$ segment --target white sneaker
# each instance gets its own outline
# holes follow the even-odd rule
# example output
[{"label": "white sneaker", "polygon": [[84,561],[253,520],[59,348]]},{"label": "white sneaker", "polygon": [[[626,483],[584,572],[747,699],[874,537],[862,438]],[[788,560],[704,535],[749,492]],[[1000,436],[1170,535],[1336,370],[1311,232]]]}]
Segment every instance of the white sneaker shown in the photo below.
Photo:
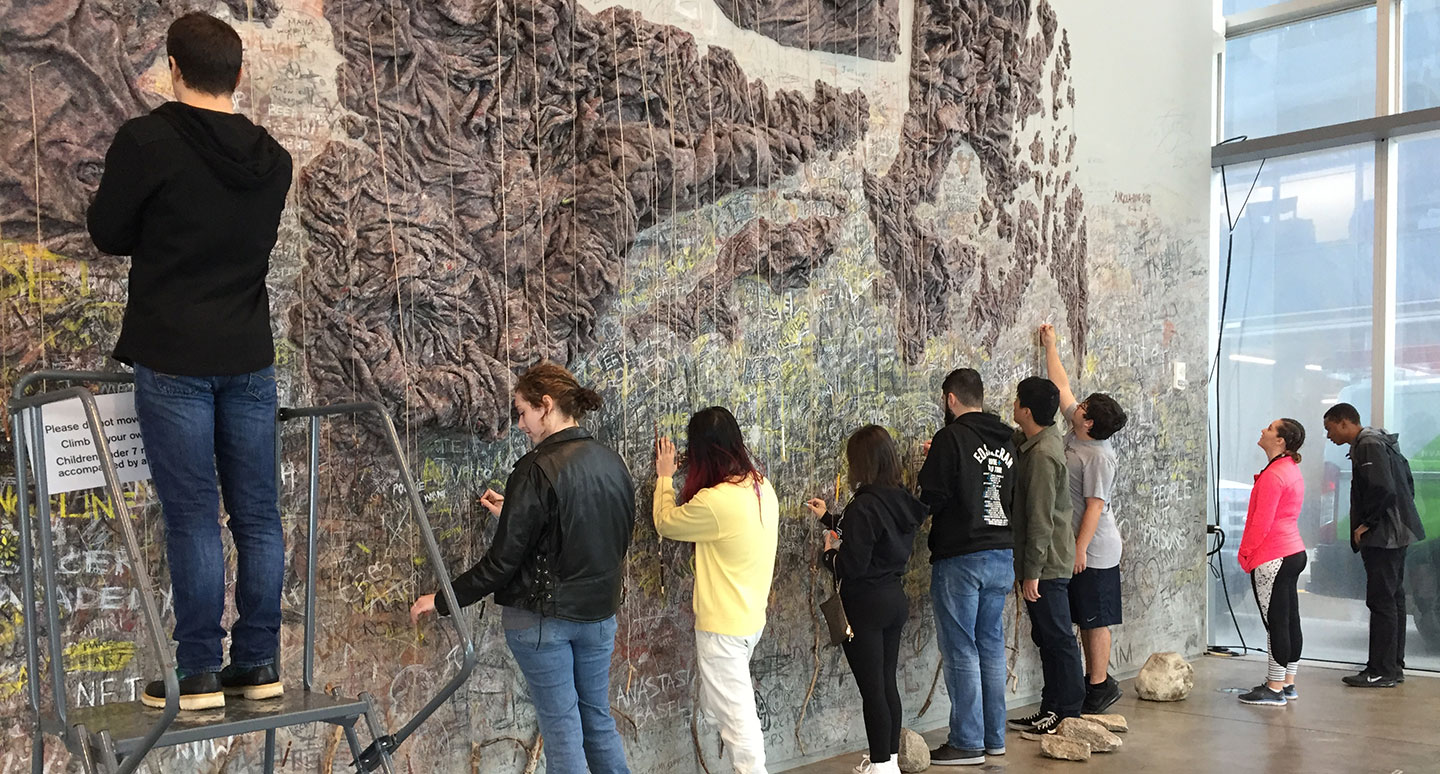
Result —
[{"label": "white sneaker", "polygon": [[892,755],[886,761],[878,763],[872,763],[872,774],[901,774],[898,763],[898,755]]},{"label": "white sneaker", "polygon": [[874,774],[875,767],[868,754],[862,755],[862,761],[851,770],[856,774]]}]

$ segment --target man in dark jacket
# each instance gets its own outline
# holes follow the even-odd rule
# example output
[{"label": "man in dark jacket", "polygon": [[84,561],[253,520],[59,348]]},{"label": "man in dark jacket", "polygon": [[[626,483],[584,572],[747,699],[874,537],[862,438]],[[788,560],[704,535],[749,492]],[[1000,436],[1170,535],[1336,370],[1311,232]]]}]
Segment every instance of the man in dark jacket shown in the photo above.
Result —
[{"label": "man in dark jacket", "polygon": [[1371,615],[1367,666],[1360,673],[1342,678],[1347,685],[1362,687],[1391,687],[1404,680],[1403,674],[1407,615],[1403,576],[1408,545],[1426,538],[1414,500],[1414,484],[1409,464],[1398,448],[1398,436],[1381,429],[1360,426],[1359,412],[1349,403],[1336,403],[1323,416],[1328,439],[1337,445],[1349,445],[1353,476],[1350,493],[1351,548],[1360,553],[1367,577],[1366,603]]},{"label": "man in dark jacket", "polygon": [[[181,710],[223,706],[226,692],[260,700],[283,693],[276,663],[284,550],[275,478],[275,419],[277,404],[266,275],[292,173],[291,157],[266,131],[233,112],[233,92],[241,75],[242,43],[233,29],[215,17],[193,12],[175,21],[168,30],[167,50],[176,100],[122,125],[108,151],[104,173],[87,218],[90,235],[100,252],[131,256],[127,307],[113,357],[134,367],[136,408],[156,491],[163,509],[175,615]],[[223,671],[225,584],[218,497],[222,490],[238,556],[236,603],[240,615],[231,630],[230,665]],[[140,699],[149,706],[165,706],[164,682],[149,683]]]},{"label": "man in dark jacket", "polygon": [[948,422],[933,437],[919,475],[920,495],[934,516],[928,540],[932,567],[931,587],[939,644],[951,707],[948,740],[930,754],[935,765],[976,765],[984,763],[984,754],[1001,755],[1005,748],[1005,689],[1006,663],[1003,628],[1004,601],[1014,583],[1013,554],[1014,539],[1010,522],[1016,453],[1011,427],[995,415],[983,412],[983,381],[976,370],[965,368],[950,372],[941,387]]},{"label": "man in dark jacket", "polygon": [[1044,684],[1039,712],[1008,722],[1017,730],[1054,735],[1063,719],[1080,716],[1085,693],[1082,659],[1072,628],[1069,587],[1073,572],[1075,540],[1063,439],[1055,423],[1061,400],[1057,386],[1047,378],[1031,377],[1019,382],[1014,410],[1020,452],[1016,468],[1016,492],[1013,513],[1014,519],[1016,570],[1031,623],[1031,635],[1041,658]]}]

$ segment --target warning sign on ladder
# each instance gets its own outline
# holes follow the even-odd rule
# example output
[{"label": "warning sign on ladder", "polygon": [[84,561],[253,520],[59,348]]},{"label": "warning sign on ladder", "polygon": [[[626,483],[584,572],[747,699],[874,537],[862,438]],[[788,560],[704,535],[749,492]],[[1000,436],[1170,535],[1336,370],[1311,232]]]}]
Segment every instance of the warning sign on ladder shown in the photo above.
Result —
[{"label": "warning sign on ladder", "polygon": [[[81,402],[75,398],[42,407],[41,432],[29,426],[27,413],[27,436],[30,440],[30,455],[33,465],[37,464],[36,448],[44,448],[43,463],[49,493],[53,494],[102,487],[104,480],[95,443]],[[149,479],[150,472],[134,404],[133,391],[95,396],[95,401],[121,484]],[[37,436],[44,441],[37,447]]]}]

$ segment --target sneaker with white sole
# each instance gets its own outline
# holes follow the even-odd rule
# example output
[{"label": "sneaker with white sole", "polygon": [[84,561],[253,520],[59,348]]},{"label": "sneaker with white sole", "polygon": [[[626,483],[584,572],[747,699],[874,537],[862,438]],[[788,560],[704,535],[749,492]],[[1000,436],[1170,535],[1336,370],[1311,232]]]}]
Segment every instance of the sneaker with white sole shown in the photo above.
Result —
[{"label": "sneaker with white sole", "polygon": [[1274,706],[1286,706],[1287,700],[1283,691],[1276,691],[1263,684],[1256,687],[1249,692],[1238,696],[1240,702],[1249,705]]},{"label": "sneaker with white sole", "polygon": [[1054,711],[1045,713],[1043,717],[1035,721],[1030,730],[1033,733],[1045,735],[1052,735],[1057,733],[1062,719]]},{"label": "sneaker with white sole", "polygon": [[1294,684],[1288,684],[1283,686],[1283,693],[1287,701],[1294,701],[1298,699],[1298,690]]},{"label": "sneaker with white sole", "polygon": [[1004,756],[1006,753],[1006,747],[1002,746],[998,747],[987,747],[984,751],[986,755],[995,756]]},{"label": "sneaker with white sole", "polygon": [[985,761],[985,751],[980,749],[972,749],[964,750],[952,747],[946,743],[931,752],[931,764],[939,766],[982,765]]},{"label": "sneaker with white sole", "polygon": [[1030,731],[1034,724],[1049,713],[1041,711],[1038,711],[1030,715],[1007,720],[1007,725],[1012,729],[1022,731]]}]

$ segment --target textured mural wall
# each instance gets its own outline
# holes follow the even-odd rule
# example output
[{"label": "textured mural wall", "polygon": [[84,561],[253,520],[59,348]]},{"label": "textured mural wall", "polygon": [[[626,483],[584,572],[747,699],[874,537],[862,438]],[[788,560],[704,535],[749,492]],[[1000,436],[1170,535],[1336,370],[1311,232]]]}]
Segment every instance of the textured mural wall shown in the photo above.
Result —
[{"label": "textured mural wall", "polygon": [[[1171,389],[1171,362],[1203,370],[1206,335],[1208,14],[1197,3],[1130,0],[1100,15],[1079,0],[811,0],[261,0],[210,2],[60,0],[0,5],[0,386],[35,368],[106,368],[124,300],[124,261],[96,254],[83,224],[114,128],[168,98],[163,33],[173,16],[196,6],[233,20],[248,48],[238,107],[269,128],[295,157],[297,177],[270,276],[284,403],[378,399],[394,411],[453,572],[480,556],[495,523],[475,501],[526,449],[507,404],[512,376],[543,357],[566,363],[607,399],[590,426],[629,461],[648,504],[654,432],[680,433],[691,410],[718,402],[733,408],[781,495],[784,520],[770,618],[753,667],[770,758],[776,762],[847,750],[862,733],[856,694],[839,649],[821,646],[819,532],[801,505],[808,496],[834,496],[842,439],[863,422],[890,426],[913,463],[940,420],[938,382],[951,367],[979,367],[1003,416],[1016,381],[1038,371],[1033,326],[1054,321],[1080,389],[1113,391],[1132,415],[1118,444],[1126,624],[1115,631],[1117,672],[1136,668],[1153,649],[1199,652],[1203,639],[1203,388]],[[320,683],[377,695],[391,721],[407,718],[448,676],[457,645],[442,627],[409,625],[408,602],[432,588],[423,554],[372,435],[341,423],[323,441]],[[635,771],[719,771],[719,735],[694,717],[690,547],[659,539],[642,518],[629,561],[613,674],[613,703]],[[141,643],[127,560],[94,495],[55,497],[72,703],[129,700],[156,669]],[[520,772],[539,754],[532,709],[493,614],[474,627],[482,660],[475,676],[399,754],[405,770]],[[26,769],[28,750],[12,474],[0,484],[0,774]],[[906,578],[913,602],[901,673],[907,725],[929,729],[944,719],[923,540]],[[286,437],[284,514],[291,547],[285,638],[287,672],[298,675],[304,548],[304,438]],[[240,772],[258,765],[260,739],[239,737],[157,753],[149,771]],[[350,754],[330,727],[283,731],[281,771],[344,771]],[[1039,664],[1012,601],[1007,620],[1016,700],[1038,691]],[[142,485],[136,491],[152,568],[164,569],[159,513]],[[52,743],[46,766],[63,771],[69,759]]]}]

